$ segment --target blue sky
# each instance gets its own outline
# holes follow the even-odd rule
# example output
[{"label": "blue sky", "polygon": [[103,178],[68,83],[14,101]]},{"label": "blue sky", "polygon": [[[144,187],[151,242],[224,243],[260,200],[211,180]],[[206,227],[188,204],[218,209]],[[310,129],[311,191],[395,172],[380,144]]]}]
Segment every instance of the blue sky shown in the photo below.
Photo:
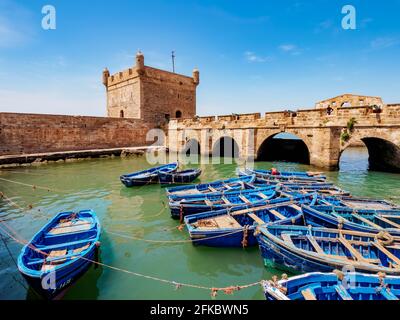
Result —
[{"label": "blue sky", "polygon": [[[331,0],[287,1],[227,1],[188,0],[148,1],[36,0],[16,1],[0,0],[0,111],[88,115],[105,115],[105,93],[101,81],[101,70],[107,66],[112,73],[130,67],[134,62],[134,54],[139,49],[144,53],[146,64],[171,70],[171,49],[176,51],[177,72],[190,75],[194,67],[200,68],[201,84],[198,89],[198,115],[258,112],[312,107],[316,101],[343,93],[356,93],[382,96],[387,103],[400,102],[400,19],[400,0],[377,1]],[[342,8],[346,4],[352,4],[357,9],[357,30],[345,30],[341,28]],[[46,31],[41,28],[42,7],[47,4],[54,5],[57,11],[57,29]]]}]

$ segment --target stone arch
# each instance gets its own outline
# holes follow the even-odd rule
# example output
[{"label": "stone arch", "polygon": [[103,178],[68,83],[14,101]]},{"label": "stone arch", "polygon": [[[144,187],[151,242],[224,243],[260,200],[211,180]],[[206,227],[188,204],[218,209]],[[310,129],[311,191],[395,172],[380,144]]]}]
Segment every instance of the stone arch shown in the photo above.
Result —
[{"label": "stone arch", "polygon": [[364,144],[368,151],[369,170],[388,172],[396,172],[400,173],[400,137],[397,137],[397,141],[389,132],[379,132],[372,130],[367,130],[364,132],[361,130],[356,130],[352,135],[350,140],[342,146],[339,159],[339,166],[340,164],[340,159],[343,153],[348,147],[353,145],[355,141],[360,141]]},{"label": "stone arch", "polygon": [[377,171],[400,172],[400,147],[396,145],[390,141],[380,138],[370,137],[365,138],[361,139],[367,147],[369,155],[369,169]]},{"label": "stone arch", "polygon": [[183,153],[187,156],[193,156],[193,155],[197,156],[201,154],[201,148],[200,144],[198,140],[194,138],[188,140],[183,150]]},{"label": "stone arch", "polygon": [[224,135],[215,140],[212,150],[212,156],[214,157],[229,158],[239,158],[240,154],[240,149],[239,145],[236,140],[232,137],[227,135]]},{"label": "stone arch", "polygon": [[310,164],[310,149],[304,139],[298,135],[291,132],[285,132],[291,135],[286,138],[276,138],[283,132],[277,132],[272,134],[267,137],[258,145],[257,149],[256,160],[259,161],[281,161],[296,162],[306,164]]},{"label": "stone arch", "polygon": [[242,155],[243,147],[243,141],[244,135],[242,130],[238,129],[214,129],[209,131],[208,135],[210,139],[209,142],[209,154],[212,155],[214,154],[214,150],[216,146],[216,144],[220,142],[220,140],[224,138],[228,139],[232,139],[237,146],[237,149],[235,146],[235,150],[237,150],[238,156],[239,157],[243,156]]}]

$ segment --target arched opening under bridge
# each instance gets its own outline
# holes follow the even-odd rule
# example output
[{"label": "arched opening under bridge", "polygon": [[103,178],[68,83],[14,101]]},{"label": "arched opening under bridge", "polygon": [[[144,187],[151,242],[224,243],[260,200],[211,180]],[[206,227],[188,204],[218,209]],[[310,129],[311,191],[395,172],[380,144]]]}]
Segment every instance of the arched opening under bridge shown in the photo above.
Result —
[{"label": "arched opening under bridge", "polygon": [[342,171],[354,171],[367,170],[400,173],[400,147],[389,141],[381,138],[373,137],[364,137],[355,146],[351,146],[345,149],[341,154],[339,164],[339,169]]},{"label": "arched opening under bridge", "polygon": [[233,138],[226,136],[224,136],[217,140],[217,141],[214,145],[212,153],[213,157],[230,158],[238,158],[240,154],[239,149],[239,147],[237,143]]},{"label": "arched opening under bridge", "polygon": [[201,152],[200,143],[195,139],[190,139],[186,144],[184,149],[183,152],[186,156],[197,156],[201,154]]},{"label": "arched opening under bridge", "polygon": [[281,133],[269,137],[261,144],[257,152],[257,161],[277,161],[292,162],[304,164],[310,164],[310,155],[309,150],[307,146],[303,140],[296,136],[292,134],[286,133]]}]

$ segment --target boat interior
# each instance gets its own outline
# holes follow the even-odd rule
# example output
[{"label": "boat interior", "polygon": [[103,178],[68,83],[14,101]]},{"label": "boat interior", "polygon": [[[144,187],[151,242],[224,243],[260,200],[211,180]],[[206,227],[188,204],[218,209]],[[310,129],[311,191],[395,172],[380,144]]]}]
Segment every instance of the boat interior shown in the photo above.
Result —
[{"label": "boat interior", "polygon": [[256,224],[261,225],[271,222],[277,222],[289,219],[301,215],[301,208],[294,204],[292,205],[282,206],[271,208],[271,206],[267,206],[255,209],[245,209],[236,211],[229,214],[225,213],[200,219],[191,223],[189,217],[189,222],[191,226],[198,230],[205,231],[209,230],[228,229],[242,228],[245,226],[252,226]]},{"label": "boat interior", "polygon": [[396,238],[390,245],[384,245],[380,242],[374,239],[374,235],[367,236],[361,235],[355,232],[347,231],[346,233],[342,233],[323,231],[319,231],[312,234],[308,232],[285,232],[278,229],[272,229],[272,233],[281,238],[286,243],[299,249],[311,252],[316,253],[323,257],[327,256],[333,259],[343,259],[347,261],[353,261],[391,268],[400,268],[400,239]]},{"label": "boat interior", "polygon": [[390,290],[379,285],[379,283],[372,283],[362,282],[356,283],[352,286],[349,287],[345,286],[336,280],[337,281],[329,281],[301,286],[299,285],[293,287],[289,286],[288,289],[288,294],[289,299],[314,300],[397,300],[400,295],[400,283],[390,285]]},{"label": "boat interior", "polygon": [[32,242],[31,247],[26,247],[27,253],[24,257],[24,265],[30,269],[38,271],[51,271],[59,265],[71,260],[76,259],[79,255],[90,247],[93,241],[97,239],[97,227],[95,219],[91,215],[81,212],[76,214],[67,213],[59,217],[55,223],[49,226],[38,234]]},{"label": "boat interior", "polygon": [[342,218],[352,223],[359,224],[377,229],[400,229],[400,211],[391,210],[381,211],[380,210],[379,215],[376,211],[364,210],[357,211],[352,209],[346,208],[326,206],[315,206],[310,208],[320,212]]}]

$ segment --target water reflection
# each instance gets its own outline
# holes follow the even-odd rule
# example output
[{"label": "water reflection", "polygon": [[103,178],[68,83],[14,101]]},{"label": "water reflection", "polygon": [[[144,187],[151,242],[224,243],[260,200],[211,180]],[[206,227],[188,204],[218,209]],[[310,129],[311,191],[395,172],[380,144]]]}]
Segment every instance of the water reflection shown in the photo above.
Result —
[{"label": "water reflection", "polygon": [[[153,240],[177,240],[188,239],[187,231],[175,229],[180,223],[171,219],[166,203],[165,189],[155,185],[138,188],[124,188],[118,179],[121,174],[144,169],[149,166],[145,158],[94,160],[84,162],[15,169],[19,174],[12,172],[1,173],[4,178],[29,184],[63,189],[68,192],[50,192],[23,187],[7,182],[0,182],[0,191],[22,206],[21,210],[0,199],[0,214],[24,239],[28,239],[47,222],[47,218],[63,210],[94,208],[102,225],[101,248],[102,258],[105,263],[124,269],[169,280],[212,286],[244,284],[269,278],[274,274],[280,275],[283,271],[264,268],[258,248],[236,249],[197,247],[190,243],[178,244],[149,242],[114,236],[111,232],[125,234],[130,237]],[[96,269],[92,268],[66,294],[65,299],[209,299],[209,292],[187,288],[175,291],[172,286],[108,269]],[[340,171],[325,173],[332,182],[356,195],[388,199],[400,204],[400,175],[368,171],[368,152],[362,148],[349,148],[341,156]],[[34,299],[31,292],[14,280],[20,276],[4,245],[0,244],[0,299]],[[181,167],[200,167],[203,171],[198,183],[235,176],[236,163],[219,165],[211,163],[210,158],[202,158],[202,164],[189,164]],[[254,167],[262,169],[276,167],[280,170],[299,171],[321,171],[316,167],[294,163],[272,162],[257,162]],[[230,296],[221,295],[217,298],[263,299],[261,288],[255,287]],[[8,241],[9,248],[15,259],[21,250],[21,246]],[[33,210],[25,210],[29,204],[33,204]]]},{"label": "water reflection", "polygon": [[341,172],[352,172],[356,171],[359,172],[364,172],[368,171],[369,166],[368,159],[369,158],[368,151],[367,147],[350,147],[345,149],[341,156],[339,166]]}]

